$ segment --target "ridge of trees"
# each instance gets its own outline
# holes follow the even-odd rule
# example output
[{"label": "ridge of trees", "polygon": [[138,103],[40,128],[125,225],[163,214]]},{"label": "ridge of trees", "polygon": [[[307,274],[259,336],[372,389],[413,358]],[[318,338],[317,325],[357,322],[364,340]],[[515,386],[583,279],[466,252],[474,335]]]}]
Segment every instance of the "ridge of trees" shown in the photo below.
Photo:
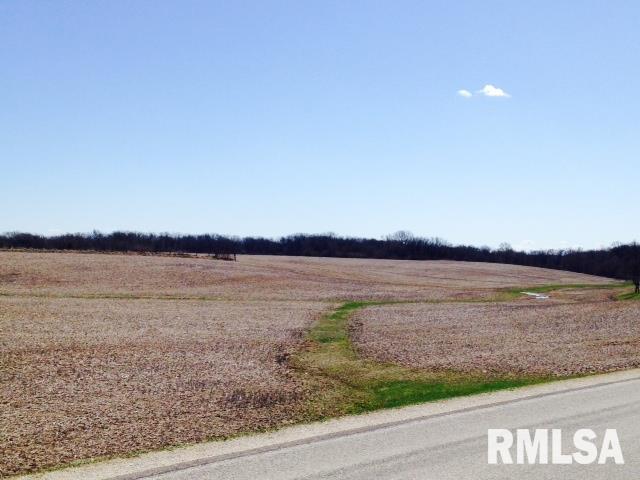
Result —
[{"label": "ridge of trees", "polygon": [[29,249],[111,251],[120,252],[158,252],[197,253],[218,255],[241,254],[390,259],[407,260],[449,260],[503,263],[565,270],[633,281],[637,291],[640,287],[640,244],[634,242],[629,244],[614,244],[609,248],[585,250],[575,249],[559,250],[515,251],[507,244],[503,244],[497,249],[464,245],[453,245],[441,239],[417,237],[406,231],[401,231],[382,239],[343,237],[332,234],[296,234],[275,239],[260,237],[240,237],[211,234],[187,235],[145,233],[121,231],[106,233],[95,231],[90,233],[74,233],[49,236],[18,232],[0,233],[0,248],[9,249],[21,248]]}]

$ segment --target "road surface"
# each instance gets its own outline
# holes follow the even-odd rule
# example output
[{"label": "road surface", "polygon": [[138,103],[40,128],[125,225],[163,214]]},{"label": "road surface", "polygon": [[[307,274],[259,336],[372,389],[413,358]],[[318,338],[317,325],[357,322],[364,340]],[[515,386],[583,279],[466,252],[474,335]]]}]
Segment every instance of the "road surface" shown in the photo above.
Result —
[{"label": "road surface", "polygon": [[[544,478],[583,479],[631,479],[640,476],[640,378],[610,384],[528,398],[496,405],[445,414],[399,424],[278,449],[273,451],[249,454],[149,477],[155,480],[254,479],[463,479],[539,479]],[[611,461],[605,465],[487,465],[487,432],[488,428],[561,428],[567,436],[565,452],[573,452],[572,434],[579,428],[592,428],[601,439],[606,428],[617,428],[625,464],[615,466]]]}]

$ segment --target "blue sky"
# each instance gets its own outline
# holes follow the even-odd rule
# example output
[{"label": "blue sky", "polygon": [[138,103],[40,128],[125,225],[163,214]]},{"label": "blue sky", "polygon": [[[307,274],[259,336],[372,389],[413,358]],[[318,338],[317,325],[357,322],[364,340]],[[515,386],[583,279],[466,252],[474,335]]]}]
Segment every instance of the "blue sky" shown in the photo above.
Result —
[{"label": "blue sky", "polygon": [[[640,177],[640,2],[631,1],[476,1],[326,1],[139,1],[77,2],[13,0],[0,2],[0,231],[57,232],[124,229],[141,231],[278,236],[298,232],[322,232],[377,237],[402,229],[459,243],[496,246],[505,240],[518,248],[593,247],[640,238],[634,217]],[[480,92],[487,84],[502,89],[511,97],[487,96]],[[473,94],[469,98],[457,94],[462,88]]]}]

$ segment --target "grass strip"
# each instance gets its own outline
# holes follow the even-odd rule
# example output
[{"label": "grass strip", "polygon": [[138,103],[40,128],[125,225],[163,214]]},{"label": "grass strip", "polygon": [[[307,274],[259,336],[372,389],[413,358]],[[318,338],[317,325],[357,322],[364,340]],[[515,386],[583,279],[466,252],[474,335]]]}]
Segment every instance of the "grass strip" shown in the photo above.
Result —
[{"label": "grass strip", "polygon": [[528,385],[548,381],[547,377],[503,376],[475,373],[443,372],[431,372],[360,358],[349,339],[349,318],[357,310],[373,306],[406,302],[347,302],[321,319],[308,333],[308,347],[291,358],[291,365],[304,374],[308,381],[321,383],[323,393],[313,400],[310,410],[316,418],[365,412],[385,408],[396,407],[448,398]]},{"label": "grass strip", "polygon": [[[538,293],[547,293],[560,290],[583,289],[626,289],[634,286],[632,282],[618,282],[620,283],[598,284],[554,284],[522,288],[512,288],[504,291],[499,294],[499,299],[501,300],[518,298],[523,295],[523,292]],[[617,300],[640,300],[640,294],[633,291],[612,295],[611,298]]]},{"label": "grass strip", "polygon": [[624,300],[622,301],[629,300],[640,300],[640,293],[636,293],[633,291],[625,293],[616,296],[617,301],[618,300]]},{"label": "grass strip", "polygon": [[633,284],[629,282],[621,282],[617,283],[589,284],[550,284],[527,287],[509,288],[502,290],[492,301],[507,301],[522,297],[525,294],[522,292],[537,293],[549,293],[554,291],[578,289],[615,289],[626,288]]}]

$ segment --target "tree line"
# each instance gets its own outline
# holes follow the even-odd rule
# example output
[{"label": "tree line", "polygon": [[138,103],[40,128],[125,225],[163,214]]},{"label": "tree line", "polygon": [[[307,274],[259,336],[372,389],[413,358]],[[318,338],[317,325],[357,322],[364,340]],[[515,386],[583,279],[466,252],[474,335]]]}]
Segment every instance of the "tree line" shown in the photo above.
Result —
[{"label": "tree line", "polygon": [[404,231],[397,232],[382,239],[347,237],[325,234],[316,235],[298,234],[275,239],[259,237],[240,237],[212,234],[190,235],[160,234],[118,231],[107,234],[95,231],[87,234],[79,233],[48,236],[18,232],[0,234],[0,248],[16,248],[62,250],[81,250],[127,252],[154,252],[199,253],[217,255],[248,254],[392,259],[405,260],[450,260],[503,263],[565,270],[633,281],[638,292],[640,281],[640,245],[636,243],[614,245],[609,248],[585,250],[543,250],[527,252],[517,251],[505,243],[496,249],[463,245],[453,245],[441,239],[418,237]]}]

